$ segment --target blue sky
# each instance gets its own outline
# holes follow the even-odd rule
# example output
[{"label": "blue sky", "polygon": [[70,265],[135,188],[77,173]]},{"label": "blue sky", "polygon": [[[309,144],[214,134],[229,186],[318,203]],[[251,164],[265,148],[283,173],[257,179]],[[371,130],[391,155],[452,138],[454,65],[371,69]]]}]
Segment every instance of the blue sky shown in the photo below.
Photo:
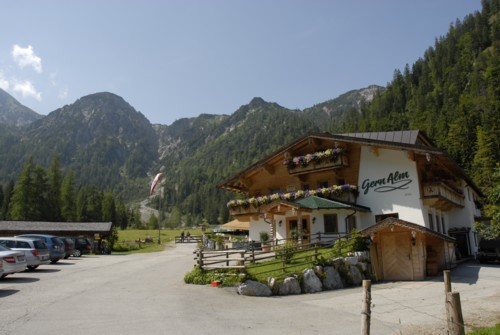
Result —
[{"label": "blue sky", "polygon": [[426,0],[412,1],[390,0],[365,0],[351,1],[329,0],[300,1],[296,0],[161,0],[84,0],[20,1],[0,0],[2,15],[0,22],[0,87],[31,109],[45,115],[86,95],[106,91],[120,95],[153,123],[171,124],[178,119],[203,114],[230,114],[256,96],[291,109],[302,109],[334,98],[345,92],[375,84],[384,86],[391,81],[395,69],[403,69],[406,64],[413,64],[437,38],[446,34],[451,23],[481,9],[480,0]]}]

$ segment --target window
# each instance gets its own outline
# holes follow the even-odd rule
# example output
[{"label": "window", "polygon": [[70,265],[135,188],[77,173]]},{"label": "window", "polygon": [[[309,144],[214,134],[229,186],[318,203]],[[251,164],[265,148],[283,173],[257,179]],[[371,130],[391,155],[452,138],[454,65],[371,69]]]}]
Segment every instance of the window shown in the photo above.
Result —
[{"label": "window", "polygon": [[328,182],[329,181],[322,181],[320,182],[319,183],[319,188],[327,188],[329,187]]},{"label": "window", "polygon": [[338,233],[338,221],[337,214],[324,214],[324,229],[325,233],[330,234],[334,233]]},{"label": "window", "polygon": [[435,220],[436,218],[436,224],[437,232],[441,233],[439,217],[436,215]]},{"label": "window", "polygon": [[442,215],[441,217],[442,233],[445,234],[447,234],[446,230],[445,225],[444,217]]},{"label": "window", "polygon": [[302,190],[309,190],[309,184],[303,184],[302,186]]},{"label": "window", "polygon": [[429,224],[429,228],[432,230],[434,230],[433,215],[430,213],[428,213]]}]

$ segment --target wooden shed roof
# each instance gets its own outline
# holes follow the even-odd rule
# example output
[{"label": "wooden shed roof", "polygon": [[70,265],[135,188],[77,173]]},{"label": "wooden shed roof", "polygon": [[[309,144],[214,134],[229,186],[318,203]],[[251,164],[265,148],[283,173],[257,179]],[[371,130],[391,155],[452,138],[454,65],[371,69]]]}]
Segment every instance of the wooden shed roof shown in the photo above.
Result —
[{"label": "wooden shed roof", "polygon": [[440,233],[432,230],[420,225],[399,219],[395,218],[389,217],[365,229],[361,230],[361,235],[368,236],[379,231],[384,230],[391,227],[391,225],[402,227],[406,228],[410,230],[414,230],[449,242],[456,242],[455,238]]}]

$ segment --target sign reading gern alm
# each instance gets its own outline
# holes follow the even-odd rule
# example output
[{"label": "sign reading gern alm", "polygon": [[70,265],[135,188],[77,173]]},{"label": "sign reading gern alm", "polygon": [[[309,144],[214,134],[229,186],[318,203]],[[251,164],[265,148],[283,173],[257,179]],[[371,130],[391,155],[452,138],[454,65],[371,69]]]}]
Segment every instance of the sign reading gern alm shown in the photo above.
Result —
[{"label": "sign reading gern alm", "polygon": [[371,189],[375,192],[391,192],[391,191],[408,189],[410,187],[408,186],[412,181],[408,171],[404,172],[397,171],[389,173],[387,177],[373,180],[369,179],[365,179],[362,184],[362,189],[364,190],[364,194],[367,194]]}]

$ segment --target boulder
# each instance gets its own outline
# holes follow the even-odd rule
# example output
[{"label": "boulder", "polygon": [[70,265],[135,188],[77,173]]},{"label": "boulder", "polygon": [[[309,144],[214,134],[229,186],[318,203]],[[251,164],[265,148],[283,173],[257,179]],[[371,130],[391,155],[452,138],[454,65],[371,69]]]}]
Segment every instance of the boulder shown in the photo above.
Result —
[{"label": "boulder", "polygon": [[332,266],[326,266],[323,270],[324,274],[324,278],[322,282],[324,289],[329,290],[341,289],[344,287],[341,276],[340,275],[338,271]]},{"label": "boulder", "polygon": [[359,286],[362,284],[363,276],[358,267],[354,266],[355,265],[350,265],[349,269],[351,280],[352,278],[352,285]]},{"label": "boulder", "polygon": [[272,293],[270,288],[266,285],[256,281],[246,280],[244,283],[240,284],[237,288],[237,293],[241,295],[252,296],[258,296],[267,297],[271,296]]},{"label": "boulder", "polygon": [[286,277],[283,282],[279,287],[279,295],[294,295],[299,294],[301,293],[301,289],[299,281],[296,276],[292,276],[290,277]]},{"label": "boulder", "polygon": [[322,285],[321,281],[316,274],[313,269],[305,269],[303,272],[303,289],[304,293],[314,293],[322,291]]}]

